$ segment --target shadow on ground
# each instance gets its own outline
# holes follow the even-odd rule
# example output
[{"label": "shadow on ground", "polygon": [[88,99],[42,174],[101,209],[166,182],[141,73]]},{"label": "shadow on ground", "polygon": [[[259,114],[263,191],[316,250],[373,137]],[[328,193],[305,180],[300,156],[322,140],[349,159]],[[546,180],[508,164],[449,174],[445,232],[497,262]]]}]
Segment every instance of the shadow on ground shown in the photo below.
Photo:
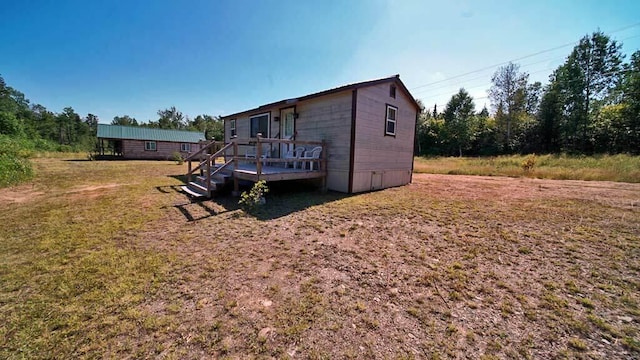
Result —
[{"label": "shadow on ground", "polygon": [[[269,191],[266,195],[266,204],[258,206],[252,210],[246,212],[247,215],[262,221],[266,221],[279,218],[308,208],[346,198],[351,195],[334,192],[322,193],[316,183],[303,181],[282,181],[268,184]],[[174,205],[185,217],[189,222],[202,220],[214,216],[242,209],[238,202],[240,198],[231,195],[231,185],[217,194],[211,199],[193,199],[189,202],[182,204]],[[179,185],[157,186],[158,191],[164,193],[181,192]],[[241,183],[240,188],[241,192],[250,190],[252,183]],[[186,177],[182,175],[169,175],[173,178],[186,184]]]}]

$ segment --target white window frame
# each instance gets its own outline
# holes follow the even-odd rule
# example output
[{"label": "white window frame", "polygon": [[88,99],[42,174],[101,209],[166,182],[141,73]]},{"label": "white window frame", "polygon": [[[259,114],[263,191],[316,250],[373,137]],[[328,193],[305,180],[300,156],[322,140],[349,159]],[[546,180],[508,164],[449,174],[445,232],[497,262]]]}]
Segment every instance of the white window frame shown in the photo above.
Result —
[{"label": "white window frame", "polygon": [[[397,127],[398,109],[397,107],[387,104],[386,107],[386,111],[385,132],[385,136],[394,136],[395,138],[397,131]],[[389,115],[390,115],[390,110],[392,110],[396,113],[394,119],[391,119]],[[393,132],[389,132],[389,123],[393,123]]]},{"label": "white window frame", "polygon": [[266,138],[270,137],[270,124],[271,116],[270,112],[266,112],[266,113],[257,114],[249,117],[249,125],[250,137],[252,138],[257,136],[252,133],[252,120],[255,118],[262,117],[266,115],[267,117],[267,134],[262,134],[262,137],[266,137]]},{"label": "white window frame", "polygon": [[191,152],[191,143],[181,143],[181,152]]},{"label": "white window frame", "polygon": [[236,136],[237,132],[236,127],[236,119],[231,119],[230,122],[230,136],[232,137]]},{"label": "white window frame", "polygon": [[156,141],[145,141],[145,151],[157,151],[157,145]]}]

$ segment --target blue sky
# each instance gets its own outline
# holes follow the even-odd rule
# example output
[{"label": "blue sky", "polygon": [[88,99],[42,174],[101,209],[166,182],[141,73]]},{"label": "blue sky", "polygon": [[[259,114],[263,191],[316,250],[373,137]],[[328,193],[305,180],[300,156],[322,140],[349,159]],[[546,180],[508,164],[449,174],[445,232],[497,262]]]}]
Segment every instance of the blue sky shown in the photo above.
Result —
[{"label": "blue sky", "polygon": [[[460,87],[465,87],[476,99],[476,107],[490,106],[486,94],[496,64],[576,41],[581,37],[599,29],[624,43],[623,51],[629,55],[640,48],[640,1],[426,1],[390,0],[200,1],[151,0],[147,1],[20,1],[0,0],[0,73],[10,85],[25,93],[30,100],[57,112],[70,105],[82,116],[91,113],[98,115],[102,123],[109,123],[114,116],[127,114],[143,121],[157,118],[157,110],[173,106],[192,117],[198,114],[224,115],[274,101],[303,95],[349,83],[399,74],[412,93],[429,107],[438,104],[440,109]],[[552,70],[564,61],[573,46],[565,47],[520,60],[521,69],[531,74],[531,79],[545,82]],[[486,67],[491,69],[451,79],[455,76]]]}]

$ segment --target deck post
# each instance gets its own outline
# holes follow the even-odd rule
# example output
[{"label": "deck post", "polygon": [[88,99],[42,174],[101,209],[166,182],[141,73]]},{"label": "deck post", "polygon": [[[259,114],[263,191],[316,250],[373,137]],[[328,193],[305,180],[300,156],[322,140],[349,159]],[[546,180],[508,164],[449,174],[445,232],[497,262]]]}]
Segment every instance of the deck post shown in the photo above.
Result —
[{"label": "deck post", "polygon": [[208,196],[211,196],[211,188],[210,190],[211,184],[211,168],[212,156],[208,157],[207,162],[206,170],[207,172],[206,176],[207,188]]},{"label": "deck post", "polygon": [[192,163],[190,159],[188,161],[188,168],[187,179],[187,183],[191,182],[192,170]]},{"label": "deck post", "polygon": [[261,140],[262,136],[259,132],[257,135],[256,154],[256,167],[258,180],[260,180],[262,165],[261,158],[262,160],[262,145]]},{"label": "deck post", "polygon": [[326,194],[327,190],[327,177],[328,173],[327,166],[327,144],[325,140],[322,140],[321,145],[322,146],[321,159],[320,163],[318,165],[318,169],[322,171],[323,171],[324,174],[321,179],[321,192]]},{"label": "deck post", "polygon": [[[238,169],[238,144],[236,140],[237,139],[232,139],[233,143],[233,147],[234,171]],[[236,177],[234,173],[233,179],[234,185],[234,189],[231,195],[236,197],[240,196],[239,188],[239,184],[237,176]]]}]

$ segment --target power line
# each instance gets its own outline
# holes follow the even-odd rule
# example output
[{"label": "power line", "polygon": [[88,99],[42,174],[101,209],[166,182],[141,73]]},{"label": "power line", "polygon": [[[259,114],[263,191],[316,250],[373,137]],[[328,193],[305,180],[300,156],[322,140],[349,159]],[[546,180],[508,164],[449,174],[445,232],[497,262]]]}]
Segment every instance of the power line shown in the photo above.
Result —
[{"label": "power line", "polygon": [[[565,58],[565,56],[561,57],[549,58],[543,60],[521,65],[520,66],[521,69],[533,65],[550,61],[553,61]],[[421,94],[430,92],[436,90],[453,86],[452,84],[445,84],[433,88],[420,90],[416,92],[413,92],[413,94]],[[481,75],[479,76],[464,80],[455,82],[455,86],[462,84],[478,79],[482,79],[486,78],[486,75]],[[545,69],[533,71],[528,73],[529,75],[538,73],[544,71],[548,71],[554,68],[545,68]],[[427,95],[430,96],[440,96],[438,95]]]},{"label": "power line", "polygon": [[[456,79],[462,77],[472,74],[491,69],[513,62],[525,59],[564,48],[565,47],[577,44],[581,40],[578,40],[558,46],[543,50],[527,55],[489,66],[485,67],[465,73],[453,76],[448,78],[425,84],[412,88],[411,90],[422,88],[432,85],[441,83],[452,79]],[[640,25],[640,22],[632,24],[614,30],[608,33],[611,34],[615,33],[635,27]]]},{"label": "power line", "polygon": [[[566,58],[566,54],[565,56],[549,58],[529,63],[523,64],[519,64],[520,69],[526,68],[529,66],[539,64],[541,63],[554,61]],[[415,94],[422,94],[439,89],[450,87],[454,84],[444,84],[439,86],[412,92]],[[454,83],[456,86],[475,80],[485,78],[486,75],[482,75],[471,78],[463,80],[459,80]],[[638,35],[629,36],[619,40],[621,42],[626,40],[635,38],[640,37],[640,34]],[[554,68],[545,68],[547,69],[538,70],[533,72],[529,72],[528,75],[535,74],[552,69]],[[440,95],[428,95],[435,97]],[[427,95],[423,95],[424,98]]]},{"label": "power line", "polygon": [[[602,75],[618,75],[634,71],[633,69],[621,69],[619,70],[602,73]],[[585,81],[582,79],[569,79],[567,80],[562,80],[561,83],[566,85],[567,84],[571,84],[580,81]],[[485,86],[491,86],[490,82],[489,84],[485,84],[472,87],[465,88],[465,90],[472,89]],[[476,100],[486,99],[489,98],[488,94],[487,96],[473,98],[474,102]],[[451,94],[451,92],[446,92],[448,93],[444,93],[436,95],[432,95],[431,97],[441,96],[444,95]],[[437,107],[446,106],[446,104],[436,104]],[[550,69],[543,69],[537,72],[547,71]],[[419,98],[425,104],[424,98]]]}]

